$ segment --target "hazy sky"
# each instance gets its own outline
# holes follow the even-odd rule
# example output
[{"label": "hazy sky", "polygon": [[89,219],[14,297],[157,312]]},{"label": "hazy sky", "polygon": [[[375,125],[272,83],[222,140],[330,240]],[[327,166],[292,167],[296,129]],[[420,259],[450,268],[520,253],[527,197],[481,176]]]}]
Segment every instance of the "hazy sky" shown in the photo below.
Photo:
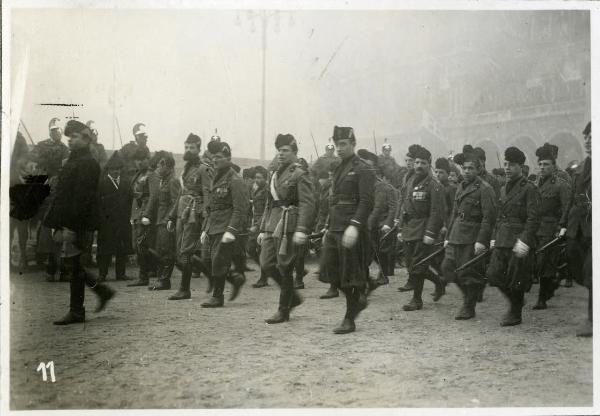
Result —
[{"label": "hazy sky", "polygon": [[[70,110],[38,106],[44,102],[71,102],[85,105],[75,110],[81,121],[96,120],[100,141],[108,148],[113,148],[113,99],[124,143],[132,139],[131,128],[136,121],[148,124],[150,150],[180,151],[188,132],[199,133],[205,144],[216,127],[222,138],[232,144],[234,157],[258,157],[261,119],[261,21],[257,14],[248,11],[156,10],[59,10],[15,10],[12,17],[12,58],[13,78],[25,50],[29,47],[29,65],[22,117],[36,141],[47,138],[47,123],[52,116],[70,116]],[[447,12],[375,11],[297,11],[276,13],[268,11],[267,100],[266,146],[268,158],[272,153],[274,136],[279,132],[295,134],[300,143],[300,151],[307,159],[314,154],[311,131],[321,152],[335,124],[353,126],[359,136],[370,136],[373,131],[385,133],[400,129],[395,101],[404,99],[389,88],[385,78],[364,76],[383,64],[398,68],[416,58],[428,55],[447,33],[443,28],[455,19],[479,19],[476,12]],[[360,89],[345,87],[358,76],[366,77]],[[386,77],[402,78],[406,73],[390,70]],[[114,134],[114,146],[120,148],[119,134]],[[499,15],[499,25],[507,17]]]}]

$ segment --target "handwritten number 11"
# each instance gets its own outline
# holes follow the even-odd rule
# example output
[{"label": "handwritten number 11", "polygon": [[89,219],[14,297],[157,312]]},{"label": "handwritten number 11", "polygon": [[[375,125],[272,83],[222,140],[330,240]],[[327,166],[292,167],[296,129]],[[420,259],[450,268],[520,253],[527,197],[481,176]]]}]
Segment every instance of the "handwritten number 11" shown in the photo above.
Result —
[{"label": "handwritten number 11", "polygon": [[46,369],[48,368],[50,371],[50,376],[52,384],[56,381],[55,377],[54,366],[54,361],[47,362],[49,363],[40,362],[36,370],[36,372],[42,371],[42,380],[44,381],[48,381],[47,378],[47,373]]}]

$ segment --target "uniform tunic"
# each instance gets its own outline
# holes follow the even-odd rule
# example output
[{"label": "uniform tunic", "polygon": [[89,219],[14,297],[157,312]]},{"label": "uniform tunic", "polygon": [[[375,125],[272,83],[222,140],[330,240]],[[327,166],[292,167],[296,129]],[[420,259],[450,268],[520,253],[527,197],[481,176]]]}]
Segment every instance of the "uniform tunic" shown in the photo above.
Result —
[{"label": "uniform tunic", "polygon": [[[504,290],[529,291],[532,282],[531,271],[532,254],[536,244],[536,236],[539,226],[539,208],[540,202],[539,193],[536,187],[524,177],[507,182],[501,189],[497,220],[492,237],[495,242],[495,248],[492,254],[487,272],[487,276],[491,286],[496,286]],[[529,254],[523,258],[517,258],[511,251],[518,238],[529,247]]]},{"label": "uniform tunic", "polygon": [[393,264],[390,264],[388,257],[394,250],[394,244],[396,237],[396,233],[388,233],[383,242],[381,239],[385,235],[381,229],[385,225],[391,228],[394,226],[394,222],[398,201],[397,193],[393,186],[383,180],[377,179],[375,187],[374,198],[374,207],[369,217],[368,224],[370,234],[372,250],[376,260],[381,262],[381,266],[385,275],[393,275]]},{"label": "uniform tunic", "polygon": [[[136,173],[131,181],[131,186],[133,194],[133,201],[131,213],[131,222],[133,225],[133,242],[134,248],[137,254],[137,258],[140,268],[140,272],[143,274],[153,270],[155,265],[155,261],[148,252],[148,248],[154,247],[156,240],[156,228],[155,219],[152,214],[147,209],[150,198],[156,191],[158,184],[158,179],[156,174],[152,171],[148,169],[143,169]],[[151,220],[150,225],[142,225],[141,219],[145,217]]]},{"label": "uniform tunic", "polygon": [[[327,283],[332,283],[339,288],[365,287],[368,272],[369,240],[367,221],[374,204],[375,171],[355,154],[341,162],[334,171],[329,202],[329,215],[322,253],[323,259],[327,272],[320,275],[319,279]],[[342,245],[342,239],[345,229],[351,225],[356,226],[359,231],[358,240],[353,247],[347,248]]]}]

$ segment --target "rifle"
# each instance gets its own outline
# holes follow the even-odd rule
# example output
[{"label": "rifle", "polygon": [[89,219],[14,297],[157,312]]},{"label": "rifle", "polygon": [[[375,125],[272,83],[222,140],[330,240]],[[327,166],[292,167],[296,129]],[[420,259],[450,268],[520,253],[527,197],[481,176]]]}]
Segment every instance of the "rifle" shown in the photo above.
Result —
[{"label": "rifle", "polygon": [[466,269],[474,264],[475,264],[482,260],[490,255],[493,250],[494,249],[488,249],[479,254],[456,269],[455,268],[455,273],[457,273]]},{"label": "rifle", "polygon": [[309,240],[318,239],[322,238],[324,236],[325,232],[323,231],[315,233],[309,235],[307,239]]},{"label": "rifle", "polygon": [[319,157],[319,155],[316,144],[312,131],[310,131],[311,136],[317,157],[318,159]]},{"label": "rifle", "polygon": [[536,251],[535,254],[539,254],[543,253],[546,250],[555,246],[562,242],[564,240],[564,236],[559,236],[547,243]]},{"label": "rifle", "polygon": [[418,262],[414,265],[413,264],[413,268],[415,268],[423,264],[424,264],[438,255],[445,251],[446,247],[443,247],[443,242],[441,242],[436,244],[437,246],[442,245],[442,247],[431,254],[427,256]]},{"label": "rifle", "polygon": [[387,237],[393,233],[398,227],[396,223],[391,229],[380,238],[380,242],[384,241]]}]

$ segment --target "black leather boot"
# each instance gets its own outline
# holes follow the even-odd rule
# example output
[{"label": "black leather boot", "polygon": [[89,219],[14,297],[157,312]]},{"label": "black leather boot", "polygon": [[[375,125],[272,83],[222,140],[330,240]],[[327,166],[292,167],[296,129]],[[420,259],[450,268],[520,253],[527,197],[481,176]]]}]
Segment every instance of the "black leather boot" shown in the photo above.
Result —
[{"label": "black leather boot", "polygon": [[344,293],[346,297],[346,312],[344,317],[342,321],[338,327],[334,328],[333,332],[336,334],[347,334],[355,331],[356,329],[354,318],[355,313],[353,309],[352,289],[345,289]]},{"label": "black leather boot", "polygon": [[586,320],[577,328],[576,333],[576,337],[593,337],[593,310],[592,291],[593,290],[589,289],[588,302],[588,315]]},{"label": "black leather boot", "polygon": [[330,285],[330,286],[326,293],[325,294],[320,296],[320,299],[329,299],[339,297],[339,292],[337,288],[333,285]]},{"label": "black leather boot", "polygon": [[148,289],[153,291],[166,290],[170,290],[171,288],[171,282],[169,278],[161,277],[156,281],[154,285],[150,286]]},{"label": "black leather boot", "polygon": [[282,323],[288,321],[289,321],[289,309],[281,308],[272,316],[264,321],[268,324],[275,324]]},{"label": "black leather boot", "polygon": [[201,307],[206,308],[215,308],[224,306],[224,296],[223,294],[226,280],[226,276],[213,276],[214,287],[213,294],[209,300],[201,304]]},{"label": "black leather boot", "polygon": [[253,284],[252,285],[253,288],[261,288],[267,286],[268,286],[268,278],[262,269],[261,270],[259,280]]},{"label": "black leather boot", "polygon": [[77,311],[70,310],[67,314],[58,320],[53,322],[54,325],[67,325],[75,323],[85,323],[85,310]]},{"label": "black leather boot", "polygon": [[509,291],[509,297],[510,305],[508,313],[504,316],[501,322],[501,326],[513,326],[518,325],[522,323],[522,315],[521,315],[523,304],[523,298],[524,294],[520,291]]},{"label": "black leather boot", "polygon": [[191,298],[190,283],[191,279],[192,271],[188,264],[182,269],[182,274],[180,286],[179,290],[173,295],[168,298],[168,300],[183,300]]},{"label": "black leather boot", "polygon": [[413,291],[414,289],[414,284],[413,279],[410,275],[406,283],[403,287],[398,288],[398,291],[402,292]]},{"label": "black leather boot", "polygon": [[479,288],[475,287],[466,286],[460,287],[463,294],[463,304],[459,312],[455,317],[456,320],[466,320],[471,319],[475,317],[475,313],[476,299]]},{"label": "black leather boot", "polygon": [[547,309],[547,302],[546,304],[547,297],[546,292],[547,294],[547,278],[543,276],[542,275],[540,282],[540,286],[539,290],[537,303],[531,308],[534,310],[542,310]]},{"label": "black leather boot", "polygon": [[413,281],[414,288],[413,291],[413,296],[410,302],[403,306],[403,310],[408,311],[412,311],[421,310],[423,306],[422,297],[422,293],[424,281],[424,278],[420,276],[415,276],[408,279]]},{"label": "black leather boot", "polygon": [[96,313],[101,312],[105,307],[109,300],[113,298],[116,292],[108,286],[102,283],[96,282],[96,284],[91,288],[94,293],[98,296],[98,302],[97,306],[95,310]]},{"label": "black leather boot", "polygon": [[137,280],[133,282],[128,284],[127,287],[148,286],[149,282],[149,278],[148,273],[144,271],[140,271]]},{"label": "black leather boot", "polygon": [[234,272],[230,272],[227,276],[227,280],[233,285],[232,290],[230,295],[229,302],[235,300],[238,296],[242,288],[246,281],[245,277],[242,273]]}]

